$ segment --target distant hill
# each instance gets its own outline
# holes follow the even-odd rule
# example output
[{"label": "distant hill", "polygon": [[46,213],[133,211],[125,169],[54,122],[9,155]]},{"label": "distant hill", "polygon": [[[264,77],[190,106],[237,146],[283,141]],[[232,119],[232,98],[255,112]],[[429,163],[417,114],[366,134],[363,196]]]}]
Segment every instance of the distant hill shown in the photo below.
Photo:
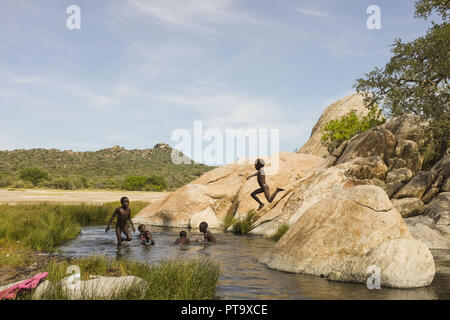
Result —
[{"label": "distant hill", "polygon": [[40,181],[38,186],[45,187],[67,189],[94,188],[99,189],[121,189],[126,178],[132,176],[158,176],[163,177],[167,184],[167,189],[172,190],[186,184],[200,176],[205,172],[215,168],[206,165],[194,163],[177,165],[172,162],[171,157],[172,148],[164,143],[158,143],[153,148],[128,150],[118,146],[93,152],[86,152],[62,151],[55,149],[37,149],[6,151],[0,151],[0,187],[32,187],[32,183],[21,178],[21,171],[27,168],[38,168],[48,173],[49,179]]}]

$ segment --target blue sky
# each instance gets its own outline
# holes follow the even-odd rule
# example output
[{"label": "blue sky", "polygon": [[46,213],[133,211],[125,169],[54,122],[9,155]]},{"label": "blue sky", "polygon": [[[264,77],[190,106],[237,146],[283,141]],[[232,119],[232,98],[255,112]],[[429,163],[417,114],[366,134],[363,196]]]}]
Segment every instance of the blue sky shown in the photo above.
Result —
[{"label": "blue sky", "polygon": [[[193,120],[202,120],[205,128],[253,128],[280,129],[280,150],[292,151],[307,141],[311,129],[323,110],[332,102],[351,93],[355,79],[376,66],[383,66],[390,56],[390,44],[399,37],[407,41],[425,33],[428,22],[414,18],[413,0],[360,0],[286,1],[264,0],[95,0],[54,0],[0,1],[0,104],[3,118],[0,128],[0,149],[33,148],[37,147],[79,150],[94,150],[119,145],[129,149],[151,147],[160,140],[175,145],[170,139],[172,131],[179,128],[193,129]],[[76,3],[81,9],[81,30],[66,29],[66,7]],[[367,7],[373,3],[381,8],[381,30],[366,29]]]}]

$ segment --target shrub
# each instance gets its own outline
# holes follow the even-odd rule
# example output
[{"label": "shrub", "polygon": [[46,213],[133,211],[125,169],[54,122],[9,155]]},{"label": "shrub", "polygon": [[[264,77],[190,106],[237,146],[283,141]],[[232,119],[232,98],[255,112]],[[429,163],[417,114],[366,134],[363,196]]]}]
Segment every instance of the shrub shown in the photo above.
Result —
[{"label": "shrub", "polygon": [[143,190],[150,191],[161,191],[167,188],[167,183],[163,177],[157,176],[149,176],[151,177],[143,176],[128,176],[125,180],[122,186],[123,189],[133,191]]},{"label": "shrub", "polygon": [[32,168],[26,168],[20,171],[20,178],[24,180],[29,181],[34,185],[32,186],[37,186],[40,181],[45,180],[50,180],[48,173],[38,168],[34,168],[30,167]]},{"label": "shrub", "polygon": [[274,234],[270,236],[270,239],[277,241],[289,230],[289,224],[285,223],[284,223],[280,225],[277,230]]},{"label": "shrub", "polygon": [[340,144],[357,134],[365,131],[373,127],[384,123],[385,119],[381,112],[377,106],[373,106],[367,115],[359,118],[354,109],[353,110],[339,119],[329,121],[322,129],[323,136],[321,138],[321,142],[327,149],[330,154],[341,145]]},{"label": "shrub", "polygon": [[242,218],[237,220],[233,225],[232,227],[232,231],[237,234],[246,234],[252,229],[252,225],[256,217],[256,211],[254,210],[250,210],[246,215],[246,216]]}]

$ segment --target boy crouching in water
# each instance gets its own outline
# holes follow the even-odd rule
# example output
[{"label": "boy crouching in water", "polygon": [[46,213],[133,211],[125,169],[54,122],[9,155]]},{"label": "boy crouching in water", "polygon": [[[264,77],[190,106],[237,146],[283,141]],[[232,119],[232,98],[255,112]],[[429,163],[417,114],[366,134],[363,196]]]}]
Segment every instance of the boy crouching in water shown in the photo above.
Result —
[{"label": "boy crouching in water", "polygon": [[[117,208],[116,209],[111,217],[107,226],[105,232],[108,232],[110,228],[110,224],[111,224],[115,216],[117,215],[117,220],[115,228],[117,238],[118,246],[121,246],[122,241],[131,241],[132,239],[131,235],[127,228],[127,222],[130,222],[133,232],[135,232],[135,228],[133,223],[131,219],[131,210],[129,207],[129,199],[126,197],[122,197],[120,201],[122,206]],[[126,237],[127,238],[122,238],[122,232]]]},{"label": "boy crouching in water", "polygon": [[188,244],[190,241],[187,237],[187,233],[185,231],[181,231],[179,235],[180,235],[179,238],[176,239],[175,244],[177,245],[181,244],[182,245]]},{"label": "boy crouching in water", "polygon": [[199,230],[204,234],[204,241],[207,242],[211,242],[215,243],[216,241],[215,237],[213,236],[211,232],[207,230],[208,226],[207,222],[201,222],[199,226]]},{"label": "boy crouching in water", "polygon": [[138,238],[142,245],[155,245],[155,241],[153,240],[151,232],[147,230],[146,229],[145,225],[141,224],[138,227],[138,229],[139,233],[140,233]]}]

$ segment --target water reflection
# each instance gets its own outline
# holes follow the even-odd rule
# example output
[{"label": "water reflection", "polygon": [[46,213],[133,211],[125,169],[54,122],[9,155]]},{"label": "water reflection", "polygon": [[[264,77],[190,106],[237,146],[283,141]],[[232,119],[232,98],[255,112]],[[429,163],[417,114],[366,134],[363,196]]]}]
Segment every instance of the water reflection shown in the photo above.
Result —
[{"label": "water reflection", "polygon": [[[195,257],[205,257],[221,264],[221,274],[217,294],[220,298],[227,299],[438,299],[450,299],[450,280],[448,276],[437,275],[432,285],[428,287],[410,290],[392,289],[368,290],[365,285],[360,284],[333,282],[315,276],[301,275],[271,270],[257,260],[273,245],[272,241],[256,236],[236,236],[231,234],[221,233],[217,234],[218,243],[209,245],[193,244],[186,246],[174,246],[174,241],[178,237],[179,229],[151,227],[150,229],[156,242],[156,246],[143,246],[135,239],[118,249],[115,242],[115,233],[104,233],[104,226],[91,226],[83,229],[79,237],[66,243],[61,249],[69,256],[82,257],[99,254],[120,259],[129,259],[150,263],[169,259],[174,260]],[[187,232],[191,239],[202,238],[202,234],[195,232]]]}]

